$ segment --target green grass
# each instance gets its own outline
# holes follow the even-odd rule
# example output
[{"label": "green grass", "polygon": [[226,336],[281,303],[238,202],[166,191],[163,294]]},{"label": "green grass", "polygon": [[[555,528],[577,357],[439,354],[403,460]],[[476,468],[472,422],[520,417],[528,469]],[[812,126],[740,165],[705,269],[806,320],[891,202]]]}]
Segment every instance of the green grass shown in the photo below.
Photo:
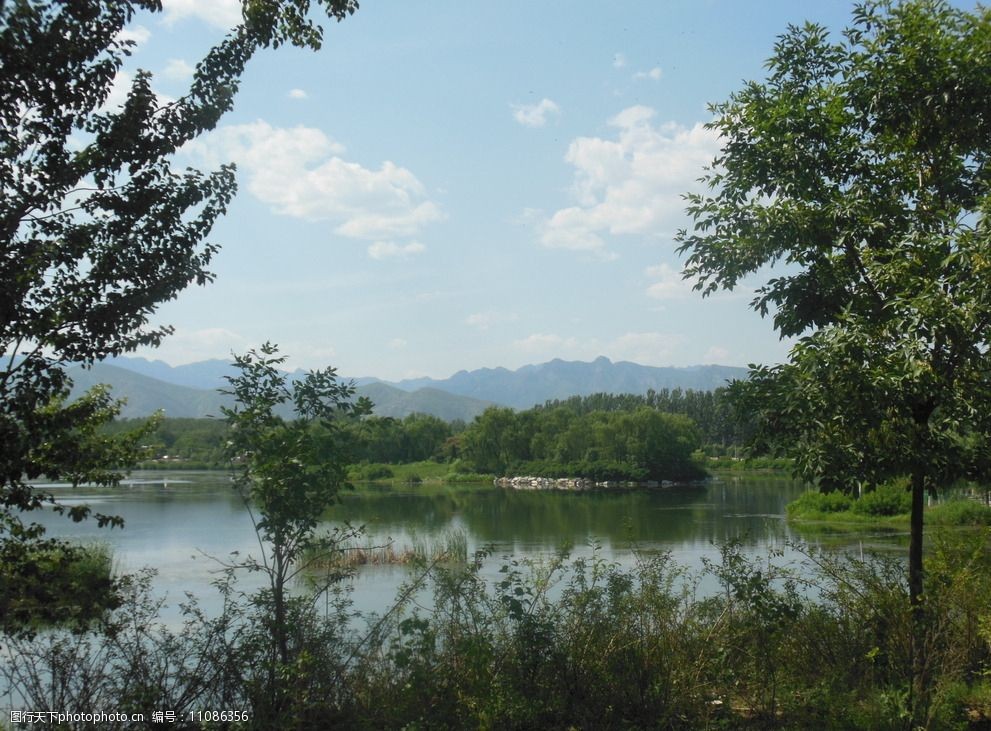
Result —
[{"label": "green grass", "polygon": [[427,483],[436,484],[452,484],[476,482],[491,482],[493,475],[461,471],[461,465],[458,461],[446,463],[427,460],[404,464],[382,464],[378,463],[354,465],[349,469],[349,479],[353,482],[368,482],[398,485]]},{"label": "green grass", "polygon": [[755,457],[739,459],[726,456],[719,457],[709,457],[700,461],[700,466],[706,469],[737,471],[790,471],[793,466],[793,460],[789,458],[761,457]]},{"label": "green grass", "polygon": [[363,544],[348,542],[334,550],[304,555],[302,562],[310,570],[326,570],[351,569],[367,565],[419,565],[434,562],[464,564],[467,560],[467,536],[463,530],[451,530],[437,536],[432,541],[413,536],[410,545],[397,545],[392,543],[375,546],[367,542]]},{"label": "green grass", "polygon": [[[800,522],[813,522],[866,525],[897,528],[908,526],[911,510],[910,495],[903,481],[895,481],[857,498],[835,492],[831,493],[807,492],[786,507],[788,520]],[[925,521],[929,524],[949,527],[978,526],[991,526],[991,508],[973,500],[955,499],[926,509]]]},{"label": "green grass", "polygon": [[935,506],[927,511],[926,518],[927,522],[933,525],[946,526],[991,526],[991,507],[973,500],[956,500]]}]

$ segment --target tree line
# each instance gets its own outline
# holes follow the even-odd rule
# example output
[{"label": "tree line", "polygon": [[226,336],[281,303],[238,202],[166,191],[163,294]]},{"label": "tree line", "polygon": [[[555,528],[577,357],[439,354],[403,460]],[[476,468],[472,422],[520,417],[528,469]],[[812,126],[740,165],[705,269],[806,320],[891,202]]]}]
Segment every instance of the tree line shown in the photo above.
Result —
[{"label": "tree line", "polygon": [[[493,406],[469,424],[459,420],[447,422],[433,415],[413,414],[400,418],[367,415],[341,417],[338,425],[347,459],[354,464],[402,464],[430,460],[449,463],[459,459],[466,470],[491,474],[526,473],[547,476],[585,476],[606,479],[684,479],[698,474],[691,464],[692,453],[699,449],[716,456],[739,445],[743,431],[726,402],[726,388],[712,392],[662,388],[642,395],[602,393],[550,401],[523,412]],[[144,437],[145,457],[157,465],[173,464],[189,467],[223,467],[228,434],[224,419],[159,418]],[[108,435],[131,432],[140,420],[119,420],[105,427]]]},{"label": "tree line", "polygon": [[567,406],[551,406],[516,412],[507,408],[490,408],[475,420],[462,436],[461,444],[463,457],[476,471],[498,474],[526,474],[550,477],[586,477],[605,480],[690,479],[702,474],[691,457],[701,445],[700,432],[692,420],[684,415],[664,413],[645,406],[614,411],[572,409]]}]

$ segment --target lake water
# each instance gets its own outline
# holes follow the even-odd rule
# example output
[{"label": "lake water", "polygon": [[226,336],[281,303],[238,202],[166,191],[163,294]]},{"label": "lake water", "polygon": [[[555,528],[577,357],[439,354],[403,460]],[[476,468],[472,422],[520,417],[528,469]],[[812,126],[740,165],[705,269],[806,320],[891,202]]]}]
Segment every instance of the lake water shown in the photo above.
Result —
[{"label": "lake water", "polygon": [[[523,492],[483,485],[447,486],[361,486],[345,493],[328,518],[364,527],[367,542],[377,546],[392,541],[398,549],[417,539],[428,543],[455,529],[465,532],[469,553],[484,547],[492,550],[483,572],[495,577],[507,557],[548,556],[568,546],[574,555],[587,555],[597,543],[604,558],[621,563],[631,563],[635,550],[669,550],[676,562],[691,569],[701,568],[704,559],[718,560],[720,543],[739,538],[746,552],[759,556],[772,548],[783,550],[788,561],[791,541],[803,540],[814,544],[824,540],[858,551],[901,549],[904,535],[866,531],[833,537],[798,532],[784,520],[784,507],[805,490],[801,485],[780,477],[724,474],[699,486],[587,492]],[[208,611],[217,604],[212,582],[218,569],[217,559],[261,553],[249,513],[231,487],[226,472],[136,472],[119,489],[56,486],[46,486],[64,504],[88,504],[97,512],[119,515],[126,521],[123,529],[98,529],[93,521],[77,524],[48,512],[40,517],[52,536],[101,541],[112,546],[119,570],[128,572],[151,566],[157,571],[155,586],[174,605],[189,592],[197,596]],[[386,610],[408,571],[398,567],[366,566],[354,578],[354,604],[365,612]],[[244,578],[246,588],[257,583],[257,576]]]}]

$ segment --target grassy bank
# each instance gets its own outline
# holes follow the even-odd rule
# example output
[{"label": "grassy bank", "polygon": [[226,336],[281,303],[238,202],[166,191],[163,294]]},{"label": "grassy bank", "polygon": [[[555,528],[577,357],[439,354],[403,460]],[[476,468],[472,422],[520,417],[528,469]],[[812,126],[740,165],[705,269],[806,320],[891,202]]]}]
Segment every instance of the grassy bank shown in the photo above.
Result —
[{"label": "grassy bank", "polygon": [[367,463],[351,466],[348,475],[350,482],[365,482],[401,485],[425,483],[440,484],[451,484],[475,482],[492,482],[494,475],[471,472],[457,460],[450,462],[441,462],[427,460],[403,464]]},{"label": "grassy bank", "polygon": [[769,471],[773,472],[790,471],[793,465],[793,460],[789,458],[759,457],[738,458],[725,456],[704,458],[702,464],[706,469],[736,471],[758,471],[762,472]]},{"label": "grassy bank", "polygon": [[[895,528],[906,528],[909,523],[911,508],[910,495],[903,481],[882,486],[857,498],[839,492],[825,493],[810,491],[788,505],[787,512],[788,519],[796,521],[885,526]],[[925,518],[927,524],[937,526],[991,526],[991,507],[974,500],[960,498],[927,507]]]}]

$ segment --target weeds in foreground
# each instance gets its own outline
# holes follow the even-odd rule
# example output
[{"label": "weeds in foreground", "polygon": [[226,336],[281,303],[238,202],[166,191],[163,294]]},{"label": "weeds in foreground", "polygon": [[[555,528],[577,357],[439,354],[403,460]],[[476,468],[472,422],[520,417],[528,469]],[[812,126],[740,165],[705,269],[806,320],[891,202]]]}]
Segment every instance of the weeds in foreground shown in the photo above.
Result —
[{"label": "weeds in foreground", "polygon": [[354,540],[341,544],[304,553],[301,560],[308,571],[332,571],[349,570],[368,565],[421,565],[450,562],[464,564],[467,560],[467,536],[463,530],[451,530],[432,540],[414,536],[408,545],[398,545],[392,541],[383,545],[361,544]]},{"label": "weeds in foreground", "polygon": [[[9,638],[2,674],[28,707],[160,709],[224,707],[248,710],[251,721],[219,725],[228,728],[534,728],[677,729],[728,728],[907,729],[911,620],[902,564],[884,557],[856,557],[804,548],[804,565],[785,565],[776,557],[751,558],[738,543],[729,543],[702,573],[691,574],[664,554],[642,554],[629,568],[607,562],[596,552],[584,559],[505,560],[496,580],[486,579],[495,557],[480,552],[465,564],[432,564],[413,577],[399,604],[362,630],[341,584],[333,588],[324,608],[311,601],[293,602],[290,608],[290,665],[276,665],[280,682],[292,688],[290,712],[275,720],[265,705],[270,674],[270,596],[239,594],[230,576],[218,583],[225,607],[219,617],[208,618],[191,601],[181,628],[162,627],[146,581],[134,583],[122,607],[100,624],[80,632],[54,631],[32,640]],[[925,728],[986,728],[991,721],[991,565],[987,534],[955,533],[934,540],[926,593],[928,706]],[[433,603],[429,611],[409,603],[423,575],[429,576]],[[702,596],[700,581],[716,578],[721,591]]]}]

